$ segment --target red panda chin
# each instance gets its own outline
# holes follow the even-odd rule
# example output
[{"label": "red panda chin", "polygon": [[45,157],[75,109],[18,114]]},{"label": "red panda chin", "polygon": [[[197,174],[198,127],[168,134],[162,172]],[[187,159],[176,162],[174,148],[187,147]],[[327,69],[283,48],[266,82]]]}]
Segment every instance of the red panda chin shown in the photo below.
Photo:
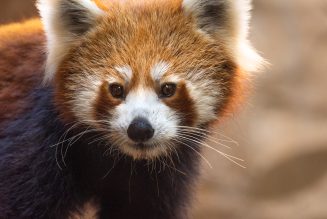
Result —
[{"label": "red panda chin", "polygon": [[158,146],[160,145],[156,145],[145,143],[142,145],[137,144],[133,143],[135,144],[127,144],[119,145],[119,150],[121,150],[126,155],[131,157],[135,160],[151,160],[160,159],[169,156],[172,151],[165,144]]}]

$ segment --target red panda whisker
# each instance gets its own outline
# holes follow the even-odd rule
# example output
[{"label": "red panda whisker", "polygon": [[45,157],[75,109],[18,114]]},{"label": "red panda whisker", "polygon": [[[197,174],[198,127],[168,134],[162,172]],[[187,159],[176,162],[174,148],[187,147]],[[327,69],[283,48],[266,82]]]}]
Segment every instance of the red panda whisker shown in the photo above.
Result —
[{"label": "red panda whisker", "polygon": [[113,146],[117,146],[116,147],[125,143],[126,143],[126,140],[122,137],[121,136],[117,138],[116,142],[113,143]]},{"label": "red panda whisker", "polygon": [[[60,150],[61,154],[62,161],[64,166],[67,166],[65,160],[66,154],[67,156],[68,151],[71,146],[72,144],[73,146],[72,142],[72,140],[74,144],[79,138],[80,139],[85,133],[86,132],[82,132],[80,133],[77,135],[76,135],[72,138],[70,138],[70,139],[67,146],[66,145],[65,153],[63,153],[64,147],[65,146],[62,142]],[[77,140],[75,140],[76,138]]]},{"label": "red panda whisker", "polygon": [[66,149],[64,154],[63,156],[62,151],[61,149],[62,158],[64,165],[67,166],[65,160],[66,157],[68,152],[69,148],[73,145],[86,134],[92,132],[97,131],[94,129],[90,130],[89,131],[90,127],[91,126],[87,127],[85,131],[80,133],[79,136],[77,138],[73,139],[71,139],[66,147]]},{"label": "red panda whisker", "polygon": [[102,178],[104,180],[108,175],[109,177],[109,175],[114,168],[115,168],[116,160],[117,159],[114,159],[112,167],[110,167],[110,168],[105,174]]},{"label": "red panda whisker", "polygon": [[[120,150],[116,149],[118,144],[119,145],[123,145],[121,144],[125,143],[125,139],[123,137],[119,136],[115,136],[111,134],[104,136],[104,140],[109,138],[110,140],[111,138],[111,147],[110,145],[106,151],[105,151],[103,155],[104,155],[109,152],[110,155],[112,155],[112,152],[116,150],[118,151]],[[107,144],[106,146],[108,146]]]},{"label": "red panda whisker", "polygon": [[212,149],[220,154],[225,155],[236,160],[244,162],[244,160],[240,158],[227,154],[209,145],[204,142],[202,142],[198,139],[197,139],[192,136],[184,134],[180,134],[179,137],[186,138],[188,138],[193,141],[202,145],[203,145]]},{"label": "red panda whisker", "polygon": [[83,120],[83,122],[87,123],[91,123],[100,124],[107,125],[108,123],[108,121],[106,120]]},{"label": "red panda whisker", "polygon": [[154,169],[158,171],[155,171],[156,176],[158,173],[159,175],[162,169],[162,159],[161,161],[162,157],[158,157],[155,161],[155,162],[158,161],[158,164],[159,168],[156,168]]},{"label": "red panda whisker", "polygon": [[[101,133],[95,136],[95,139],[94,139],[88,143],[90,145],[99,141],[105,140],[109,140],[107,139],[109,138],[113,140],[118,137],[116,136],[118,135],[109,134],[105,134]],[[112,131],[109,129],[102,129],[102,130],[104,133]],[[96,137],[98,136],[100,135],[100,137]]]},{"label": "red panda whisker", "polygon": [[[65,139],[67,135],[70,130],[73,130],[71,129],[79,124],[77,123],[75,123],[59,138],[59,142],[57,144],[49,146],[52,147],[56,147],[55,154],[55,158],[57,165],[61,171],[62,169],[62,167],[59,162],[58,157],[58,148],[60,145],[60,149],[62,161],[65,166],[66,166],[66,164],[64,160],[63,149],[64,145],[62,144],[70,140],[72,140],[77,137],[83,134],[82,132],[75,135],[74,136],[67,139]],[[61,139],[64,139],[64,140],[61,141]]]},{"label": "red panda whisker", "polygon": [[55,157],[56,163],[58,167],[61,171],[63,170],[59,162],[58,157],[58,147],[57,145],[55,152]]},{"label": "red panda whisker", "polygon": [[[176,168],[175,164],[172,158],[172,147],[174,147],[168,144],[168,149],[169,147],[167,159],[169,160],[170,164],[172,164],[173,167]],[[168,163],[167,161],[167,166],[169,166]]]},{"label": "red panda whisker", "polygon": [[[112,166],[106,173],[102,178],[104,180],[108,175],[109,177],[110,172],[115,168],[116,164],[117,161],[118,163],[121,159],[121,155],[120,157],[118,153],[117,152],[117,156],[113,156],[114,158],[113,164]],[[108,152],[108,149],[111,151],[109,152],[111,155],[112,151],[115,151],[115,148],[110,147],[104,152],[103,157],[105,154],[107,150]],[[123,140],[122,138],[121,140]]]},{"label": "red panda whisker", "polygon": [[[68,130],[67,130],[63,133],[59,139],[59,142],[56,144],[49,146],[50,148],[53,147],[54,147],[67,141],[67,139],[65,139],[68,132],[74,128],[74,127],[78,125],[79,122],[74,123]],[[72,138],[75,136],[71,137]],[[65,140],[62,140],[63,139]]]},{"label": "red panda whisker", "polygon": [[[70,131],[74,129],[76,126],[81,125],[83,124],[81,122],[77,122],[75,123],[67,130],[63,133],[59,139],[59,142],[48,147],[54,147],[64,143],[67,141],[71,141],[75,138],[82,134],[84,132],[81,132],[67,139],[66,138],[66,137]],[[91,133],[93,131],[96,132],[100,130],[92,129],[94,130],[90,130]]]},{"label": "red panda whisker", "polygon": [[219,138],[215,138],[215,137],[209,134],[207,137],[207,139],[213,142],[221,145],[230,149],[233,147],[226,145],[220,142],[222,142],[233,143],[237,145],[239,144],[236,142],[223,139]]},{"label": "red panda whisker", "polygon": [[[167,167],[168,158],[167,157],[169,156],[160,156],[159,159],[161,165],[160,166],[160,171],[159,173],[161,173],[163,170],[164,172]],[[168,169],[171,175],[171,171],[168,167]]]},{"label": "red panda whisker", "polygon": [[212,169],[213,167],[209,161],[203,156],[205,155],[203,155],[198,151],[184,142],[179,140],[175,138],[172,139],[172,140],[177,142],[178,143],[185,145],[187,147],[192,150],[197,154],[206,162],[208,166]]},{"label": "red panda whisker", "polygon": [[[97,132],[97,130],[93,129],[91,130],[87,130],[91,127],[88,127],[86,130],[79,133],[61,142],[57,144],[57,148],[60,144],[61,146],[60,151],[61,149],[61,155],[63,163],[66,166],[65,158],[67,154],[70,147],[74,144],[80,139],[82,138],[82,136],[88,133],[95,132]],[[65,152],[66,153],[63,153],[63,149],[65,145],[63,143],[67,142],[68,141],[69,141],[66,147]],[[51,147],[53,147],[52,145]]]},{"label": "red panda whisker", "polygon": [[156,181],[157,193],[158,198],[160,196],[160,192],[158,178],[158,174],[155,174]]},{"label": "red panda whisker", "polygon": [[[172,146],[169,146],[168,144],[168,150],[166,151],[167,155],[166,157],[165,155],[166,161],[166,166],[169,170],[173,169],[169,167],[170,165],[171,164],[174,168],[175,170],[175,164],[172,158]],[[171,174],[171,171],[170,172]]]},{"label": "red panda whisker", "polygon": [[186,139],[194,141],[196,143],[198,143],[204,146],[208,147],[212,149],[220,154],[225,155],[229,157],[243,162],[244,160],[240,158],[230,155],[218,150],[215,148],[203,142],[200,142],[199,139],[194,138],[194,136],[180,134],[179,137],[186,138]]},{"label": "red panda whisker", "polygon": [[104,144],[106,145],[104,146],[109,148],[104,151],[102,156],[104,157],[107,156],[112,155],[113,150],[115,149],[108,144]]},{"label": "red panda whisker", "polygon": [[151,170],[151,174],[159,174],[157,173],[161,171],[159,169],[158,171],[157,165],[157,161],[159,164],[159,168],[160,166],[161,162],[160,164],[160,159],[157,159],[151,158],[151,160],[150,164],[152,168]]},{"label": "red panda whisker", "polygon": [[90,126],[86,128],[85,131],[79,132],[81,133],[77,135],[80,135],[76,138],[75,136],[75,139],[71,139],[68,144],[68,146],[70,146],[77,142],[84,134],[96,131],[95,129],[89,130]]},{"label": "red panda whisker", "polygon": [[224,157],[235,164],[245,169],[246,167],[240,164],[236,161],[234,160],[236,160],[244,162],[244,160],[240,158],[230,155],[229,155],[218,150],[202,142],[192,139],[188,136],[186,137],[179,135],[178,137],[190,142],[196,143],[206,147],[210,149],[211,149]]},{"label": "red panda whisker", "polygon": [[239,143],[235,140],[231,138],[230,137],[223,134],[219,132],[215,131],[210,131],[211,133],[219,135],[228,139],[230,140],[224,140],[224,141],[233,143],[237,146],[239,146]]},{"label": "red panda whisker", "polygon": [[168,168],[170,168],[179,173],[180,173],[185,176],[188,175],[186,173],[180,170],[175,167],[169,166],[171,165],[166,164]]},{"label": "red panda whisker", "polygon": [[223,139],[219,139],[222,141],[230,142],[236,144],[238,147],[239,143],[237,141],[217,131],[209,130],[207,130],[195,127],[185,126],[176,126],[179,128],[187,129],[192,130],[196,130],[200,132],[208,133],[217,134],[223,137],[227,138],[227,140]]},{"label": "red panda whisker", "polygon": [[88,145],[91,145],[102,140],[108,139],[104,137],[103,134],[99,134],[100,136],[101,137],[97,137],[88,143]]},{"label": "red panda whisker", "polygon": [[110,168],[102,178],[103,181],[108,175],[109,177],[109,175],[111,172],[115,167],[117,162],[119,162],[121,160],[121,156],[117,155],[119,156],[114,156],[113,164],[111,168],[110,166]]},{"label": "red panda whisker", "polygon": [[177,158],[178,162],[181,162],[179,155],[179,154],[176,148],[171,142],[170,142],[165,143],[169,146],[170,146],[172,153],[174,153],[174,154]]},{"label": "red panda whisker", "polygon": [[[172,153],[174,153],[174,156],[175,154],[178,160],[179,163],[180,161],[176,148],[175,147],[175,146],[170,143],[167,143],[168,146],[170,150],[169,149],[169,154],[167,159],[169,159],[169,160],[172,165],[172,166],[167,162],[166,164],[168,168],[185,176],[187,175],[186,173],[182,171],[177,168],[173,159],[172,158]],[[173,185],[173,177],[171,177],[171,182]],[[170,170],[170,174],[172,175],[172,173]]]},{"label": "red panda whisker", "polygon": [[96,134],[90,138],[87,144],[89,145],[93,145],[92,144],[97,142],[98,140],[98,138],[101,138],[99,136],[103,137],[102,136],[104,135],[102,131],[101,133]]},{"label": "red panda whisker", "polygon": [[228,140],[224,140],[224,141],[233,143],[237,146],[239,146],[239,143],[235,140],[228,136],[222,133],[217,131],[216,129],[216,131],[212,130],[208,130],[209,133],[216,134],[223,137],[227,139]]},{"label": "red panda whisker", "polygon": [[205,138],[206,139],[212,142],[227,148],[229,149],[233,149],[231,147],[220,142],[218,141],[225,141],[220,139],[217,138],[217,139],[210,135],[205,135],[205,137],[203,133],[191,132],[190,134],[190,131],[186,130],[179,130],[178,132],[185,134],[196,135],[194,136],[200,137],[204,136]]}]

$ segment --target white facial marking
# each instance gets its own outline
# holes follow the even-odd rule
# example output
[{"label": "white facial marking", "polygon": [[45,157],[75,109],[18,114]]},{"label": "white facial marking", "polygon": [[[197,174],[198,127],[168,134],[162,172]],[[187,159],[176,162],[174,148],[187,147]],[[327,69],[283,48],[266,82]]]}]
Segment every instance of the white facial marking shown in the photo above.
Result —
[{"label": "white facial marking", "polygon": [[151,74],[154,80],[160,80],[162,77],[168,70],[170,66],[167,62],[161,61],[156,64],[155,64],[151,70]]},{"label": "white facial marking", "polygon": [[74,114],[78,117],[80,121],[91,121],[94,119],[93,116],[93,106],[100,89],[102,82],[101,78],[97,76],[97,74],[85,74],[79,78],[77,77],[75,80],[86,82],[81,85],[80,84],[72,85],[70,89],[73,90],[77,90],[76,95],[74,95],[74,99],[72,100],[73,110]]},{"label": "white facial marking", "polygon": [[181,77],[177,75],[173,74],[167,76],[165,76],[164,81],[166,82],[170,82],[178,84],[181,80]]},{"label": "white facial marking", "polygon": [[195,107],[198,114],[198,117],[196,121],[195,125],[200,125],[215,119],[216,117],[214,109],[216,104],[217,104],[217,97],[214,96],[210,94],[210,91],[206,90],[206,85],[208,88],[208,84],[202,82],[196,85],[189,82],[187,82],[186,85],[190,94],[190,95],[194,101],[194,107]]},{"label": "white facial marking", "polygon": [[[195,125],[203,124],[212,120],[216,119],[215,108],[219,101],[219,97],[221,97],[220,84],[214,81],[204,77],[205,75],[205,71],[196,71],[194,72],[190,72],[188,80],[186,80],[186,85],[190,95],[194,101],[195,106],[198,116],[197,120]],[[211,88],[215,87],[215,89]]]},{"label": "white facial marking", "polygon": [[[175,112],[163,103],[160,100],[154,91],[150,90],[139,89],[128,94],[124,103],[121,104],[117,107],[110,123],[112,129],[116,131],[120,138],[124,140],[124,143],[119,145],[119,148],[135,158],[144,157],[154,157],[168,152],[167,142],[176,135],[179,119]],[[127,130],[132,121],[139,116],[147,119],[155,131],[153,138],[144,143],[151,144],[158,146],[146,152],[147,153],[135,149],[135,143],[130,140],[127,135]]]},{"label": "white facial marking", "polygon": [[132,71],[131,67],[127,65],[123,66],[119,66],[115,67],[116,72],[117,71],[124,76],[126,80],[131,80],[133,72]]}]

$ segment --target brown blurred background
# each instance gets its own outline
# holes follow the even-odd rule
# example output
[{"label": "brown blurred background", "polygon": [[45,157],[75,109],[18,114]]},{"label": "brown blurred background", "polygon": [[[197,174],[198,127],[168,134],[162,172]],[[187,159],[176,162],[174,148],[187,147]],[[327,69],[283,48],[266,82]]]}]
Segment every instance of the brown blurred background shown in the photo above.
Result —
[{"label": "brown blurred background", "polygon": [[[198,191],[193,214],[195,219],[327,219],[327,0],[254,0],[254,5],[251,36],[254,45],[271,64],[269,69],[255,76],[254,84],[255,90],[247,104],[232,119],[213,130],[222,134],[216,134],[214,137],[227,140],[226,135],[237,141],[238,145],[223,141],[233,149],[226,149],[220,145],[208,141],[209,144],[218,149],[245,159],[243,163],[247,168],[241,168],[216,153],[207,150],[205,155],[212,165],[212,169],[203,163],[203,175]],[[16,21],[37,15],[34,7],[33,0],[0,0],[0,23],[7,23],[11,21]]]}]

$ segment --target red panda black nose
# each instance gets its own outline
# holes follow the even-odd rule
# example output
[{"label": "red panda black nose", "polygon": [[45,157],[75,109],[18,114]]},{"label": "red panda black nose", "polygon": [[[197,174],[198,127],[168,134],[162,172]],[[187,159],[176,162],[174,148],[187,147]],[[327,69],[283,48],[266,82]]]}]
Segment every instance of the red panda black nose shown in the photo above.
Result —
[{"label": "red panda black nose", "polygon": [[128,128],[127,133],[130,139],[134,141],[134,142],[141,143],[146,141],[152,138],[154,134],[154,130],[148,120],[144,118],[135,118],[131,123]]}]

